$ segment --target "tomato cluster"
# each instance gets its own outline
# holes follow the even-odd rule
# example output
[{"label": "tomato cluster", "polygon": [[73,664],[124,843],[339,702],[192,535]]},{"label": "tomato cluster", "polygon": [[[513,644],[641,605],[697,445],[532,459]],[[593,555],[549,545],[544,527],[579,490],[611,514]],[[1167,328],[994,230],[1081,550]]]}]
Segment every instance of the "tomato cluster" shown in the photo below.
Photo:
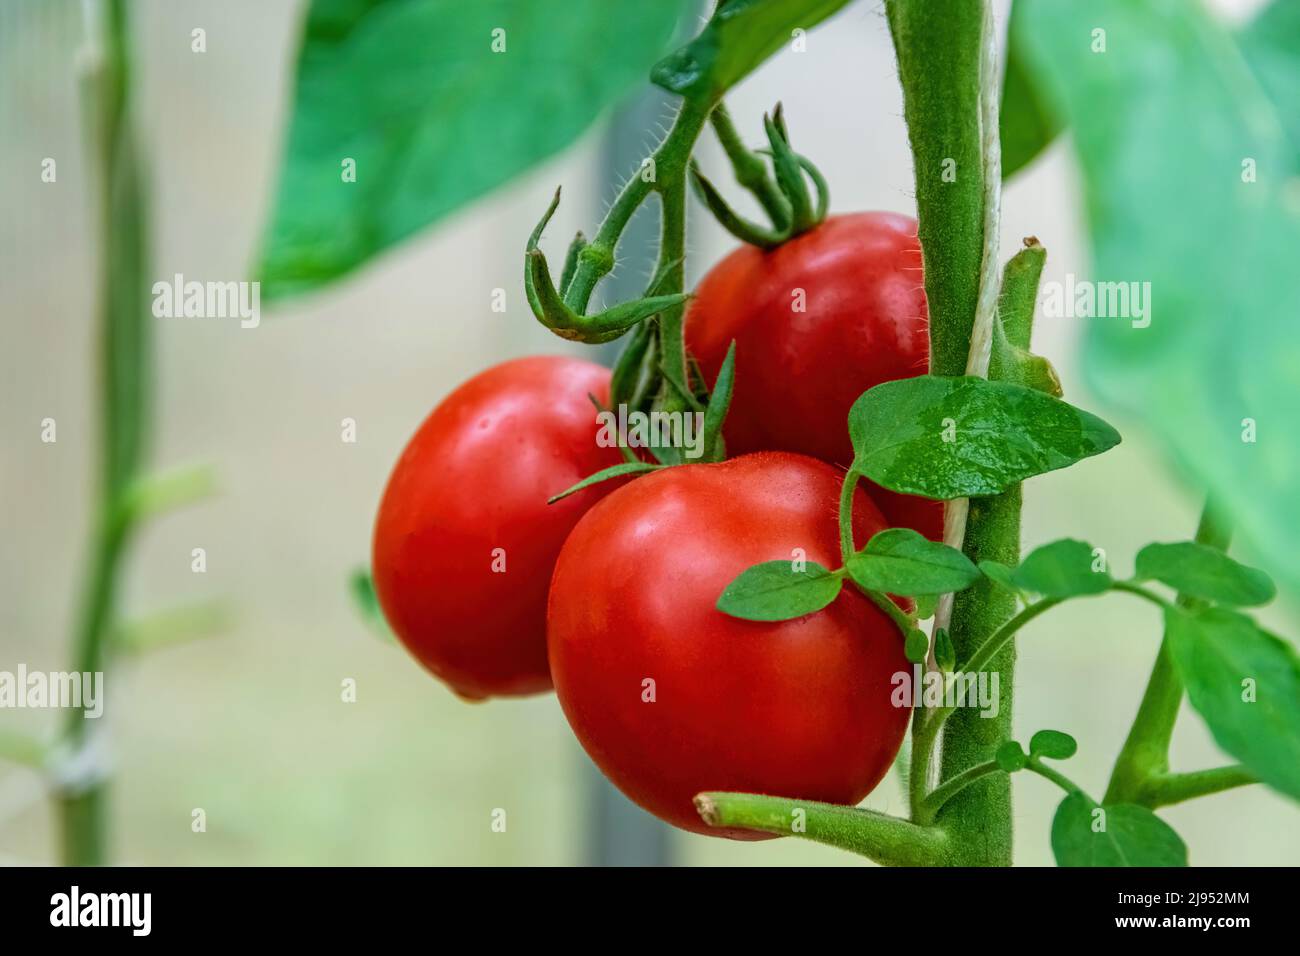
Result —
[{"label": "tomato cluster", "polygon": [[[632,480],[602,482],[549,505],[548,498],[622,459],[619,449],[600,445],[595,406],[608,403],[609,372],[569,358],[524,358],[491,368],[458,388],[420,426],[395,467],[380,506],[372,545],[377,596],[398,638],[423,665],[466,698],[531,694],[553,686],[575,734],[596,763],[625,793],[651,812],[682,828],[743,839],[756,834],[706,829],[693,809],[692,796],[707,789],[759,792],[846,804],[856,804],[885,775],[905,733],[909,712],[889,703],[892,676],[909,668],[896,627],[873,603],[849,588],[822,612],[791,621],[764,623],[733,619],[715,607],[723,587],[752,564],[778,559],[839,565],[837,517],[842,468],[852,457],[845,422],[851,402],[873,385],[927,371],[928,330],[915,223],[903,216],[873,213],[837,217],[769,252],[743,247],[719,263],[702,282],[687,314],[686,343],[711,383],[732,340],[736,345],[734,393],[725,432],[730,461],[665,468]],[[871,489],[856,492],[852,520],[858,542],[891,525],[907,525],[938,538],[942,514],[935,504]]]}]

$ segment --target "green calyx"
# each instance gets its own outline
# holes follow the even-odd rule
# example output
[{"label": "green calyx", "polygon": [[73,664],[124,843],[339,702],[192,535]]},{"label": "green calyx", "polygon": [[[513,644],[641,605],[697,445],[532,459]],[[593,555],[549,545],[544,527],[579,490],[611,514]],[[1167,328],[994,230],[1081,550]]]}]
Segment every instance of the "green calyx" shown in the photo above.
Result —
[{"label": "green calyx", "polygon": [[[693,160],[690,166],[690,181],[698,197],[728,231],[740,240],[764,249],[771,249],[819,225],[826,217],[829,205],[829,192],[825,178],[811,161],[793,151],[785,123],[782,105],[778,103],[772,114],[764,116],[764,126],[769,144],[768,148],[752,151],[743,143],[724,105],[720,101],[710,114],[710,121],[731,163],[736,181],[754,196],[770,219],[770,226],[760,225],[744,218],[734,211]],[[809,188],[809,180],[816,192],[816,202]],[[770,174],[764,157],[771,162]]]},{"label": "green calyx", "polygon": [[593,344],[611,341],[650,316],[684,303],[689,297],[686,293],[647,296],[611,307],[594,315],[584,314],[590,289],[583,295],[575,294],[575,280],[583,268],[601,277],[613,270],[614,251],[606,245],[588,242],[580,232],[568,250],[559,286],[553,282],[546,258],[538,247],[541,236],[559,204],[560,191],[557,187],[553,201],[530,236],[525,251],[525,288],[528,302],[539,321],[562,338]]}]

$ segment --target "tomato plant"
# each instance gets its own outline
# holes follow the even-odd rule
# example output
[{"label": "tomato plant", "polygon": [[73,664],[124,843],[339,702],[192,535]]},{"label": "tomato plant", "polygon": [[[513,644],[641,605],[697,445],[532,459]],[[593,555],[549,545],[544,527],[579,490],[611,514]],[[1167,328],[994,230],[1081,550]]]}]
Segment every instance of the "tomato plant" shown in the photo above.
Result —
[{"label": "tomato plant", "polygon": [[[854,401],[866,390],[884,382],[926,373],[929,359],[928,323],[915,221],[904,215],[875,212],[833,216],[809,231],[771,249],[744,244],[711,269],[697,287],[686,315],[686,344],[711,386],[733,341],[739,366],[725,432],[729,452],[739,454],[762,449],[789,450],[847,466],[854,457],[844,423]],[[942,538],[942,504],[873,488],[871,493],[893,525],[912,527],[934,539]]]},{"label": "tomato plant", "polygon": [[[709,832],[691,802],[698,792],[721,789],[793,795],[849,805],[859,802],[887,772],[906,730],[910,709],[890,703],[891,677],[907,667],[902,640],[888,617],[857,592],[833,593],[826,609],[802,621],[744,621],[717,609],[720,592],[746,567],[763,561],[819,567],[838,564],[837,504],[841,481],[832,466],[803,456],[769,451],[714,464],[678,466],[638,479],[608,496],[582,518],[562,550],[551,588],[548,621],[551,671],[561,705],[581,743],[601,769],[631,798],[658,816],[686,829]],[[865,540],[886,527],[884,519],[860,489],[854,504],[854,528]],[[728,828],[726,836],[754,839],[755,832]]]},{"label": "tomato plant", "polygon": [[598,446],[592,396],[607,401],[609,370],[585,361],[558,357],[530,357],[507,362],[480,373],[449,394],[420,425],[396,464],[380,504],[373,538],[373,573],[377,597],[395,634],[421,663],[465,698],[538,693],[552,686],[546,662],[545,611],[547,586],[560,546],[584,511],[611,488],[607,484],[577,493],[551,506],[547,502],[552,493],[621,458],[616,448]]}]

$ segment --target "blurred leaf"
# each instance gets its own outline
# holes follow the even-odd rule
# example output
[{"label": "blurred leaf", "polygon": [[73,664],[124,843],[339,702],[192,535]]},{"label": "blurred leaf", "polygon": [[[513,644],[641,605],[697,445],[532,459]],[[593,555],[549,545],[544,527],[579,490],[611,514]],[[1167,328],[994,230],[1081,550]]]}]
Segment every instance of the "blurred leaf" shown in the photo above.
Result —
[{"label": "blurred leaf", "polygon": [[1136,556],[1136,573],[1139,578],[1160,581],[1187,596],[1234,606],[1254,606],[1268,603],[1276,595],[1276,588],[1267,574],[1239,563],[1219,550],[1195,542],[1187,541],[1167,544],[1156,543],[1145,546]]},{"label": "blurred leaf", "polygon": [[849,412],[849,429],[855,451],[855,469],[889,490],[937,499],[997,494],[1026,478],[1064,467],[1111,448],[1121,440],[1113,428],[1099,418],[1041,392],[1018,385],[972,377],[943,377],[924,375],[877,385],[860,396]]},{"label": "blurred leaf", "polygon": [[1291,645],[1258,627],[1248,616],[1221,609],[1209,609],[1193,613],[1177,610],[1166,613],[1168,636],[1173,659],[1185,684],[1191,704],[1205,720],[1216,742],[1267,784],[1300,800],[1300,660]]},{"label": "blurred leaf", "polygon": [[754,565],[744,571],[726,587],[717,602],[717,609],[734,617],[755,621],[781,621],[796,618],[822,609],[836,599],[842,587],[842,580],[817,562],[807,562],[805,570],[796,570],[791,560],[777,560]]},{"label": "blurred leaf", "polygon": [[143,618],[122,622],[116,628],[113,638],[116,649],[126,653],[138,654],[164,647],[212,636],[229,628],[234,618],[231,606],[223,599],[172,608]]},{"label": "blurred leaf", "polygon": [[1052,141],[1060,131],[1061,125],[1036,89],[1035,80],[1025,66],[1022,35],[1024,28],[1022,11],[1026,0],[1014,0],[1008,24],[1007,56],[999,118],[1002,154],[1002,174],[1005,181],[1035,159]]},{"label": "blurred leaf", "polygon": [[1279,117],[1286,126],[1291,148],[1292,172],[1300,172],[1300,4],[1293,0],[1272,0],[1237,37],[1242,51],[1268,96],[1277,104]]},{"label": "blurred leaf", "polygon": [[[684,0],[620,4],[615,16],[602,0],[313,0],[308,13],[298,61],[291,123],[274,207],[258,271],[267,301],[310,290],[340,277],[573,142],[603,110],[641,80],[666,47],[688,3]],[[356,182],[343,181],[343,162],[355,160]]]},{"label": "blurred leaf", "polygon": [[[1270,102],[1233,40],[1197,3],[1148,0],[1095,0],[1089,4],[1025,2],[1025,51],[1033,73],[1069,124],[1080,163],[1096,280],[1149,283],[1154,307],[1146,319],[1096,318],[1089,321],[1085,366],[1098,393],[1150,425],[1190,476],[1224,500],[1245,534],[1271,561],[1300,580],[1295,540],[1300,536],[1300,495],[1295,494],[1295,476],[1300,469],[1300,432],[1294,426],[1295,393],[1300,379],[1300,338],[1294,333],[1300,278],[1295,259],[1300,243],[1300,199],[1292,153],[1282,116],[1296,116],[1295,106]],[[1268,85],[1293,91],[1300,82],[1300,57],[1271,61],[1278,78]],[[1106,30],[1106,52],[1091,51],[1095,29]],[[1252,163],[1257,181],[1242,181]]]},{"label": "blurred leaf", "polygon": [[397,640],[388,624],[378,601],[370,572],[363,568],[353,572],[349,580],[351,594],[362,618],[382,637],[391,642]]},{"label": "blurred leaf", "polygon": [[701,101],[711,101],[724,93],[782,46],[791,42],[793,29],[808,30],[847,4],[848,0],[728,0],[720,5],[699,36],[655,65],[651,75],[652,81],[666,90]]},{"label": "blurred leaf", "polygon": [[1050,598],[1063,598],[1100,593],[1108,590],[1113,581],[1107,570],[1093,571],[1095,559],[1093,547],[1088,543],[1072,539],[1062,539],[1040,547],[1031,552],[1011,575],[1016,588],[1037,593]]},{"label": "blurred leaf", "polygon": [[1187,847],[1175,831],[1147,808],[1129,804],[1108,805],[1100,807],[1104,815],[1097,815],[1098,805],[1084,793],[1076,791],[1065,798],[1054,816],[1051,831],[1051,844],[1058,865],[1064,867],[1182,867],[1187,865]]},{"label": "blurred leaf", "polygon": [[905,596],[936,595],[963,590],[979,578],[979,571],[962,552],[939,543],[931,541],[912,529],[892,528],[877,533],[862,550],[850,556],[846,567],[854,580],[864,588]]}]

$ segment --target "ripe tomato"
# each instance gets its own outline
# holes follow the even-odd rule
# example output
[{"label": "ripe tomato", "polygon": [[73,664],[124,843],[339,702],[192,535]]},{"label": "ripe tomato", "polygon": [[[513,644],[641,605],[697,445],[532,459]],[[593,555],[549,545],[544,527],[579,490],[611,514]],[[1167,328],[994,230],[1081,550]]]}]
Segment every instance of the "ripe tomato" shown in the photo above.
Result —
[{"label": "ripe tomato", "polygon": [[546,595],[555,559],[570,530],[592,504],[615,487],[613,483],[595,486],[549,506],[546,499],[589,475],[622,460],[617,448],[598,447],[596,413],[587,393],[608,402],[610,371],[594,364],[563,357],[530,357],[496,365],[464,383],[435,408],[412,437],[391,475],[378,512],[373,541],[373,575],[378,598],[397,637],[420,662],[464,698],[541,693],[551,686],[546,654],[545,621]]},{"label": "ripe tomato", "polygon": [[[724,587],[753,563],[796,557],[796,549],[826,567],[838,567],[837,509],[841,474],[827,463],[798,455],[769,451],[713,464],[684,465],[649,474],[624,486],[593,507],[574,529],[559,556],[549,596],[548,639],[551,669],[559,699],[576,736],[599,767],[623,792],[650,812],[686,830],[745,839],[761,838],[751,831],[710,829],[698,817],[691,799],[702,790],[747,791],[847,804],[859,802],[886,774],[907,728],[909,711],[890,704],[892,674],[909,671],[900,635],[886,616],[860,594],[847,587],[828,608],[796,620],[773,623],[742,621],[715,609]],[[860,490],[854,505],[855,532],[861,541],[884,527],[883,517]]]},{"label": "ripe tomato", "polygon": [[[710,384],[715,380],[733,338],[737,344],[734,395],[724,431],[730,455],[770,449],[797,452],[847,466],[854,457],[846,426],[849,409],[863,391],[882,383],[928,372],[928,318],[916,222],[907,216],[878,211],[831,217],[818,227],[770,251],[744,245],[719,262],[699,284],[686,316],[686,341]],[[942,537],[942,504],[900,495],[872,486],[871,494],[892,524],[911,527],[932,538]]]}]

